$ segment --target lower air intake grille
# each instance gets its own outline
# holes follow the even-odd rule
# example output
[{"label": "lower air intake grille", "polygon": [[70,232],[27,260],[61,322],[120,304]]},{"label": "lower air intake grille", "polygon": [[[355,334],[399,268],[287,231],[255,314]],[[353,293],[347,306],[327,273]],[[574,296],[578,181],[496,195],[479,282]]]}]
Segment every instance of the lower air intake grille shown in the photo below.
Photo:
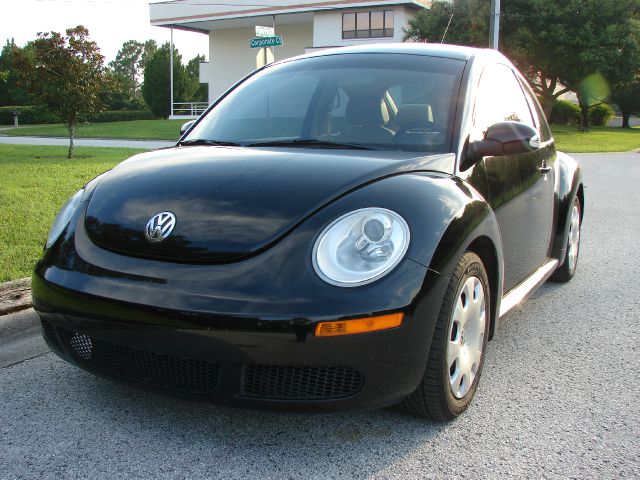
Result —
[{"label": "lower air intake grille", "polygon": [[308,400],[346,397],[355,394],[363,387],[363,377],[359,372],[349,367],[272,366],[256,365],[245,366],[243,386],[243,395],[253,397],[280,399],[293,399]]},{"label": "lower air intake grille", "polygon": [[218,363],[209,362],[197,359],[183,358],[136,349],[126,346],[114,344],[71,331],[60,329],[66,346],[77,361],[91,369],[108,375],[143,384],[186,394],[197,395],[205,395],[212,394],[216,389],[218,382],[220,367]]},{"label": "lower air intake grille", "polygon": [[59,340],[56,334],[55,329],[52,324],[45,320],[41,319],[42,330],[43,336],[48,344],[54,348],[60,350],[62,350]]}]

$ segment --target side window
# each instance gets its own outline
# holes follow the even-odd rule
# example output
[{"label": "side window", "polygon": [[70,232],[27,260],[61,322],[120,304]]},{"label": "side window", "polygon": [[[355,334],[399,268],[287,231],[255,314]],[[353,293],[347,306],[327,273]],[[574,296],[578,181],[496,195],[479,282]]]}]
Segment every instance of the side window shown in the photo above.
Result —
[{"label": "side window", "polygon": [[481,77],[474,110],[474,127],[472,133],[472,141],[481,139],[488,127],[496,123],[506,121],[517,121],[533,127],[537,128],[532,116],[529,105],[519,82],[512,70],[508,67],[503,65],[491,65],[484,69]]},{"label": "side window", "polygon": [[328,123],[323,133],[329,133],[338,132],[344,129],[347,125],[346,112],[348,103],[350,98],[342,88],[338,88],[334,95],[332,104],[328,114]]},{"label": "side window", "polygon": [[533,113],[534,119],[538,127],[542,142],[550,140],[552,135],[544,113],[534,93],[524,79],[521,79],[524,91],[528,101],[530,109]]}]

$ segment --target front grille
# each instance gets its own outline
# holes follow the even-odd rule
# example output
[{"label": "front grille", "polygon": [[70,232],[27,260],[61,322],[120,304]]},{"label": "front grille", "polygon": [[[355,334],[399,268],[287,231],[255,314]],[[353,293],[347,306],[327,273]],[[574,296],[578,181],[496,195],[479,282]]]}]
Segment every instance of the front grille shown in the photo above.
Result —
[{"label": "front grille", "polygon": [[63,329],[59,329],[67,349],[77,361],[92,370],[133,382],[191,395],[208,395],[213,393],[217,387],[220,370],[220,364],[197,359],[179,357],[137,349],[96,339],[87,335]]},{"label": "front grille", "polygon": [[55,331],[55,327],[49,322],[41,318],[41,323],[43,336],[47,343],[52,347],[58,350],[62,350],[59,340]]},{"label": "front grille", "polygon": [[334,366],[329,367],[249,365],[244,369],[243,390],[243,396],[277,399],[294,399],[305,400],[339,398],[350,396],[356,393],[363,387],[363,376],[357,371],[349,367]]}]

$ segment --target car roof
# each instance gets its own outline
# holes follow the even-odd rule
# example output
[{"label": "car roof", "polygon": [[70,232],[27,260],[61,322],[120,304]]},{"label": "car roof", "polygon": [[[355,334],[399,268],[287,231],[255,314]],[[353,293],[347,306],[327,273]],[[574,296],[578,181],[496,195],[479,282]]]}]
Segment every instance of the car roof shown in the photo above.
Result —
[{"label": "car roof", "polygon": [[448,58],[466,61],[472,58],[479,57],[496,60],[505,60],[504,56],[496,50],[446,44],[420,43],[408,42],[410,43],[386,43],[370,44],[354,46],[336,47],[324,49],[287,59],[282,60],[283,63],[289,60],[295,60],[303,58],[307,58],[340,54],[386,53],[410,54]]}]

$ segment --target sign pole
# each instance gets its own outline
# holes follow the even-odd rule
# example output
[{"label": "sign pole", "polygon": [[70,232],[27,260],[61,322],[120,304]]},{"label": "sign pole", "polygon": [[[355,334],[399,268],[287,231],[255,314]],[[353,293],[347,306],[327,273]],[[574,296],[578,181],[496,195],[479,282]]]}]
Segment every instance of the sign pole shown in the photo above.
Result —
[{"label": "sign pole", "polygon": [[490,32],[490,48],[498,50],[499,48],[499,40],[500,18],[500,0],[491,0]]},{"label": "sign pole", "polygon": [[[276,14],[272,15],[272,25],[274,33],[275,36],[275,15]],[[276,58],[275,57],[275,46],[274,46],[272,47],[271,48],[273,61],[275,62]]]}]

